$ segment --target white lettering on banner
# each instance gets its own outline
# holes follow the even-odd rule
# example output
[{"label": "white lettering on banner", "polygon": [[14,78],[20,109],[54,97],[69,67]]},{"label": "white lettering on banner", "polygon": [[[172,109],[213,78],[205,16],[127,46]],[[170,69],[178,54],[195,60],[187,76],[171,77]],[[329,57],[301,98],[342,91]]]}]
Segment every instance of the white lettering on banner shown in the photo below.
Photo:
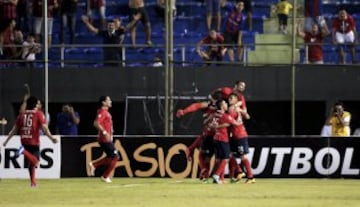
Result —
[{"label": "white lettering on banner", "polygon": [[281,173],[282,166],[285,155],[286,154],[290,154],[291,152],[291,148],[272,148],[271,151],[272,154],[275,154],[275,159],[272,173],[274,174],[272,175],[280,175]]},{"label": "white lettering on banner", "polygon": [[313,156],[313,153],[311,149],[309,148],[304,148],[300,147],[298,148],[294,148],[291,159],[289,171],[289,175],[300,175],[308,173],[311,169],[311,165],[310,160]]},{"label": "white lettering on banner", "polygon": [[[252,164],[253,170],[253,174],[256,175],[262,174],[265,170],[272,167],[272,171],[272,175],[281,175],[283,168],[289,166],[288,175],[306,175],[312,170],[321,175],[333,175],[336,171],[341,170],[341,175],[359,175],[360,169],[358,168],[351,168],[352,159],[354,152],[354,148],[346,148],[345,151],[344,157],[342,157],[339,150],[335,148],[330,148],[328,147],[319,149],[319,151],[314,152],[313,149],[305,147],[275,147],[271,148],[267,147],[260,148],[260,152],[256,151],[259,156],[258,161],[254,160],[255,148],[250,148],[248,157]],[[289,164],[286,158],[288,156],[290,156],[290,162]],[[270,164],[272,159],[274,159],[274,163],[271,167]],[[274,157],[270,155],[275,155],[275,159]],[[286,169],[283,173],[287,171]]]},{"label": "white lettering on banner", "polygon": [[[322,175],[330,175],[332,174],[339,168],[340,164],[340,153],[334,148],[327,148],[320,149],[316,155],[314,163],[314,166],[317,172]],[[328,156],[326,166],[323,166],[323,162],[326,156]]]},{"label": "white lettering on banner", "polygon": [[346,148],[343,164],[341,174],[344,175],[359,175],[360,171],[359,169],[350,169],[352,160],[352,156],[354,151],[354,148]]},{"label": "white lettering on banner", "polygon": [[[14,136],[9,142],[6,147],[1,147],[0,154],[0,178],[22,178],[29,179],[29,174],[23,155],[15,159],[15,153],[21,144],[20,143],[20,136]],[[41,179],[42,178],[52,179],[55,178],[60,178],[61,164],[61,140],[59,136],[56,136],[59,141],[57,144],[53,144],[46,136],[41,136],[40,155],[40,167],[36,171],[36,177]],[[7,136],[0,136],[1,146],[6,137]]]},{"label": "white lettering on banner", "polygon": [[[253,174],[261,174],[264,170],[266,166],[267,162],[269,158],[269,153],[270,149],[266,147],[265,147],[261,149],[260,157],[258,162],[258,166],[255,168],[256,167],[251,168],[253,169]],[[252,148],[250,151],[250,152],[255,153],[254,149]],[[251,162],[253,162],[253,155],[251,155]]]}]

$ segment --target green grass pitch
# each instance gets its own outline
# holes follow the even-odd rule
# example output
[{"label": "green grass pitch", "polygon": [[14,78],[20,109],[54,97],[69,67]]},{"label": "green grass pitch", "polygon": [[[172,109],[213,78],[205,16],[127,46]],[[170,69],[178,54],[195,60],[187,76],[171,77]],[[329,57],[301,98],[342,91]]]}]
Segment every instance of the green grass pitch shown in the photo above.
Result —
[{"label": "green grass pitch", "polygon": [[231,207],[237,206],[258,207],[286,207],[290,206],[309,207],[337,207],[360,206],[360,180],[356,179],[257,179],[255,184],[246,184],[242,183],[217,185],[210,183],[205,184],[196,179],[189,179],[177,180],[165,178],[114,178],[112,183],[101,182],[99,178],[73,178],[75,179],[38,180],[38,187],[30,189],[29,180],[21,179],[4,179],[0,181],[0,207],[15,207],[69,206],[84,207],[93,206],[100,207],[104,206],[145,207]]}]

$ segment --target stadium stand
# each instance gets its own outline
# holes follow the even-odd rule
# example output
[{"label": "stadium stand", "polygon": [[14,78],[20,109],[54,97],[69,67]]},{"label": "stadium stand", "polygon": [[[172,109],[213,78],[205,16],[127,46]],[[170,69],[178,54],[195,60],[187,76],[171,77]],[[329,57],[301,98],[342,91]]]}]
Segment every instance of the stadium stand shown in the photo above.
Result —
[{"label": "stadium stand", "polygon": [[[205,6],[202,0],[177,0],[177,14],[174,21],[174,61],[177,63],[183,61],[201,61],[196,55],[194,51],[195,45],[207,31],[205,21]],[[259,37],[264,33],[271,33],[267,28],[274,27],[274,23],[275,18],[270,15],[274,4],[278,2],[277,0],[257,0],[253,2],[253,31],[245,31],[244,42],[249,53],[250,63],[252,60],[252,53],[256,52],[255,44],[257,39],[261,39],[266,43],[277,43],[276,39],[279,38],[281,42],[283,37],[278,37],[272,33],[265,41],[263,36]],[[141,48],[131,49],[126,47],[125,57],[127,65],[147,65],[151,63],[155,54],[160,54],[164,49],[165,40],[164,25],[163,20],[155,13],[156,0],[146,0],[146,8],[149,14],[152,25],[152,40],[154,45],[154,49],[146,48]],[[64,58],[67,65],[73,65],[73,63],[67,63],[67,61],[82,61],[82,64],[99,66],[102,56],[102,52],[101,48],[91,47],[75,47],[64,49]],[[324,1],[324,11],[327,23],[331,26],[331,20],[337,12],[339,5],[344,5],[349,12],[355,17],[357,23],[357,27],[360,28],[360,11],[359,9],[360,1],[330,1]],[[81,0],[78,6],[75,44],[102,44],[101,38],[88,32],[81,20],[81,15],[85,13],[86,4],[84,0]],[[128,22],[129,11],[127,1],[119,0],[107,1],[106,13],[108,21],[114,18],[121,18],[125,24]],[[325,51],[325,62],[332,63],[337,59],[336,49],[331,44],[331,37],[330,36],[325,39],[324,53]],[[59,38],[58,36],[60,25],[58,17],[54,23],[54,31],[53,44],[59,44]],[[138,44],[145,44],[145,39],[142,26],[140,23],[137,34],[137,40]],[[50,50],[49,58],[60,58],[59,53],[59,48]],[[304,49],[300,47],[299,54],[299,59],[302,63],[304,59]],[[130,34],[127,32],[124,44],[130,47]],[[257,59],[265,54],[258,53],[253,58]],[[65,42],[68,42],[68,35],[65,35]],[[358,47],[358,55],[360,51]],[[180,64],[184,66],[188,64]],[[271,19],[273,22],[269,23]]]}]

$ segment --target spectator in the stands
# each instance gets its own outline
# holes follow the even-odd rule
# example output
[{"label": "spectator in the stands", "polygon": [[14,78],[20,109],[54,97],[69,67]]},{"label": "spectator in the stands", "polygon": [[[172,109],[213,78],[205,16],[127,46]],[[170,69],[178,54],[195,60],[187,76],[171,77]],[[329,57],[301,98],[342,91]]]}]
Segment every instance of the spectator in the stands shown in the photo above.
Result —
[{"label": "spectator in the stands", "polygon": [[[164,0],[157,0],[157,4],[155,8],[156,16],[161,19],[159,20],[163,23],[163,27],[162,30],[165,31],[165,13],[166,1]],[[175,20],[176,14],[176,0],[170,0],[171,2],[171,6],[173,17]]]},{"label": "spectator in the stands", "polygon": [[16,22],[14,18],[13,20],[11,20],[5,30],[0,33],[0,48],[2,48],[4,58],[7,59],[12,59],[16,56],[17,52],[14,41],[15,39],[15,32]]},{"label": "spectator in the stands", "polygon": [[278,31],[283,33],[286,34],[287,34],[288,17],[291,9],[293,9],[293,8],[292,4],[287,1],[289,0],[280,0],[280,2],[278,2],[277,6],[278,24],[279,24]]},{"label": "spectator in the stands", "polygon": [[152,67],[163,67],[163,65],[160,54],[155,54],[154,61],[153,59]]},{"label": "spectator in the stands", "polygon": [[40,44],[35,42],[35,38],[34,34],[31,33],[27,35],[26,41],[23,42],[23,46],[21,54],[21,59],[26,62],[24,62],[23,65],[28,68],[34,68],[36,59],[36,54],[41,52],[41,46]]},{"label": "spectator in the stands", "polygon": [[326,26],[326,22],[323,16],[322,17],[323,0],[304,0],[304,18],[305,16],[304,25],[304,30],[307,32],[311,32],[313,24],[317,24],[320,30],[324,26]]},{"label": "spectator in the stands", "polygon": [[61,112],[57,114],[56,131],[57,134],[64,135],[78,135],[78,129],[77,127],[80,122],[80,116],[78,112],[74,110],[73,106],[71,104],[67,103],[63,104]]},{"label": "spectator in the stands", "polygon": [[108,22],[107,25],[107,30],[100,30],[92,25],[89,20],[88,16],[83,15],[82,20],[85,24],[88,29],[93,33],[97,34],[103,38],[103,44],[105,44],[118,45],[115,47],[106,47],[106,45],[103,49],[103,54],[105,65],[110,66],[118,66],[119,62],[118,52],[119,48],[120,38],[124,33],[133,27],[140,18],[142,14],[136,14],[138,15],[134,15],[133,20],[125,27],[121,27],[117,29],[114,22]]},{"label": "spectator in the stands", "polygon": [[16,15],[17,29],[21,30],[24,34],[27,34],[32,31],[32,25],[30,24],[31,14],[30,0],[18,0],[18,3],[16,9]]},{"label": "spectator in the stands", "polygon": [[234,4],[227,4],[225,8],[227,11],[228,9],[228,15],[225,20],[225,26],[224,24],[225,29],[223,34],[224,36],[224,42],[226,45],[229,58],[230,62],[234,62],[235,60],[234,53],[233,44],[236,44],[237,48],[237,60],[241,62],[243,59],[243,34],[245,22],[245,17],[243,13],[244,7],[244,2],[240,1]]},{"label": "spectator in the stands", "polygon": [[15,29],[14,34],[14,41],[15,51],[16,51],[14,55],[13,59],[18,60],[22,59],[21,58],[22,51],[22,47],[24,40],[23,32],[21,30],[17,29]]},{"label": "spectator in the stands", "polygon": [[[142,15],[140,20],[142,23],[144,27],[145,31],[146,44],[150,46],[152,45],[151,36],[151,26],[150,19],[145,7],[145,3],[144,0],[129,0],[130,16],[130,21],[132,21],[134,16],[138,14]],[[131,28],[131,43],[133,47],[136,47],[136,24],[135,26]]]},{"label": "spectator in the stands", "polygon": [[73,45],[75,37],[76,21],[76,15],[78,3],[78,0],[61,0],[60,14],[61,16],[61,25],[60,40],[63,45],[65,42],[65,32],[68,27],[69,30],[69,34],[70,36],[69,43]]},{"label": "spectator in the stands", "polygon": [[309,32],[303,31],[303,27],[299,24],[297,25],[298,35],[299,36],[304,39],[307,49],[307,63],[314,64],[322,64],[324,63],[323,56],[323,41],[324,39],[329,33],[328,27],[326,25],[322,27],[319,28],[318,24],[314,23],[312,26],[312,28],[311,32]]},{"label": "spectator in the stands", "polygon": [[17,14],[16,9],[18,2],[18,0],[0,0],[0,32],[1,32],[6,29],[6,28],[10,23],[12,20],[16,20]]},{"label": "spectator in the stands", "polygon": [[[43,29],[43,0],[33,0],[32,5],[32,12],[34,19],[34,28],[33,26],[36,42],[42,42],[41,39],[42,33]],[[48,21],[48,30],[49,31],[45,32],[48,36],[48,45],[50,48],[52,41],[53,20],[54,9],[58,8],[58,1],[56,0],[49,0],[47,1],[48,5],[47,15]]]},{"label": "spectator in the stands", "polygon": [[[157,4],[155,8],[157,15],[158,16],[162,18],[164,21],[165,19],[165,13],[166,1],[164,0],[157,0]],[[171,2],[171,7],[174,18],[176,15],[176,0],[170,0]]]},{"label": "spectator in the stands", "polygon": [[105,29],[106,25],[106,0],[87,0],[87,14],[89,18],[91,24],[96,25],[93,21],[94,15],[94,13],[98,13],[100,17],[100,27],[102,30]]},{"label": "spectator in the stands", "polygon": [[[123,45],[125,38],[125,34],[121,34],[123,35],[120,35],[119,41],[118,54],[118,58],[120,61],[120,66],[122,66],[123,56]],[[115,30],[121,30],[125,27],[122,26],[122,20],[119,18],[114,18],[113,21],[115,25]]]},{"label": "spectator in the stands", "polygon": [[[206,23],[208,31],[214,29],[219,32],[220,31],[221,23],[221,1],[224,1],[222,0],[205,0],[206,8]],[[213,19],[215,15],[215,26],[213,26]]]},{"label": "spectator in the stands", "polygon": [[253,27],[252,10],[252,0],[239,0],[243,2],[244,2],[244,11],[247,15],[247,19],[248,29],[250,31],[252,31]]},{"label": "spectator in the stands", "polygon": [[341,8],[338,13],[338,16],[333,19],[332,26],[332,38],[333,44],[337,45],[339,50],[340,62],[341,64],[345,64],[346,62],[345,47],[347,46],[349,48],[352,60],[353,65],[354,64],[358,63],[356,56],[355,46],[358,42],[358,36],[356,28],[356,24],[354,18],[350,15],[347,12],[344,8]]},{"label": "spectator in the stands", "polygon": [[[197,43],[196,47],[196,51],[201,58],[202,58],[204,62],[208,62],[207,65],[210,65],[209,61],[213,61],[214,60],[218,61],[222,61],[225,51],[225,49],[223,45],[224,43],[224,37],[220,34],[218,33],[214,30],[210,30],[209,34]],[[201,49],[202,45],[208,47],[204,50]]]}]

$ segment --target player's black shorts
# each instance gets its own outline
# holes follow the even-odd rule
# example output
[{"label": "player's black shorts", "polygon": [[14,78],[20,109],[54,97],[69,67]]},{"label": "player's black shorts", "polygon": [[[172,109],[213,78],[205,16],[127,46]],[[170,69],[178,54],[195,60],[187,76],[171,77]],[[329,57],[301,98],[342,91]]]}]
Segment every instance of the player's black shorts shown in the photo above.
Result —
[{"label": "player's black shorts", "polygon": [[214,140],[215,156],[216,159],[229,159],[230,157],[231,152],[230,151],[230,146],[228,142],[224,142],[216,140]]},{"label": "player's black shorts", "polygon": [[34,156],[39,160],[40,156],[40,148],[39,146],[31,145],[23,145],[24,149],[30,153]]},{"label": "player's black shorts", "polygon": [[206,156],[204,157],[212,157],[214,155],[214,151],[213,136],[206,136],[200,148],[201,152],[202,153]]},{"label": "player's black shorts", "polygon": [[114,144],[111,142],[107,143],[99,143],[103,151],[106,153],[107,157],[114,158],[119,156],[118,153],[118,152],[115,148]]},{"label": "player's black shorts", "polygon": [[237,157],[241,156],[242,155],[248,154],[249,152],[248,138],[244,138],[240,139],[230,139],[230,144],[231,152]]}]

